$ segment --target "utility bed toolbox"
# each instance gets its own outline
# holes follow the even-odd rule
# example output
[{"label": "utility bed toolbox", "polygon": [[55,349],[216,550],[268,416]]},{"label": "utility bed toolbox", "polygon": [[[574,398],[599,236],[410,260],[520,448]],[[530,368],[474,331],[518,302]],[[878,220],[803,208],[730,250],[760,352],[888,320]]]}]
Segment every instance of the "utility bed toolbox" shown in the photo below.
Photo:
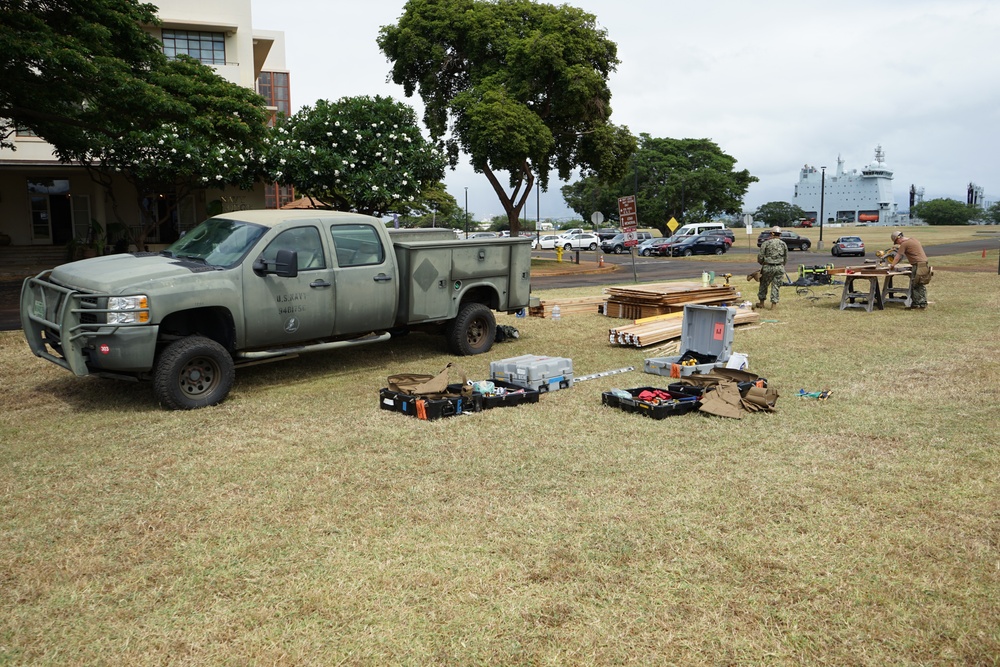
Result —
[{"label": "utility bed toolbox", "polygon": [[541,392],[546,392],[571,387],[573,383],[572,359],[532,355],[521,356],[495,361],[490,364],[491,376],[494,381],[506,382]]},{"label": "utility bed toolbox", "polygon": [[[475,394],[471,396],[447,396],[440,398],[428,398],[394,391],[384,387],[380,392],[380,408],[428,420],[434,420],[439,418],[459,415],[464,413],[479,412],[482,408],[482,396]],[[461,393],[461,385],[449,385],[448,390],[457,394]]]},{"label": "utility bed toolbox", "polygon": [[[609,391],[602,393],[602,403],[610,407],[617,407],[627,412],[636,413],[655,419],[663,419],[667,417],[689,413],[699,407],[698,397],[686,394],[663,390],[652,387],[641,387],[623,390],[631,394],[632,398],[620,397]],[[638,398],[645,392],[667,394],[670,398],[645,400]]]},{"label": "utility bed toolbox", "polygon": [[724,365],[732,354],[735,309],[726,307],[694,305],[686,305],[684,309],[680,347],[681,354],[676,356],[645,359],[644,372],[671,377],[682,377],[698,372],[708,372],[720,364]]}]

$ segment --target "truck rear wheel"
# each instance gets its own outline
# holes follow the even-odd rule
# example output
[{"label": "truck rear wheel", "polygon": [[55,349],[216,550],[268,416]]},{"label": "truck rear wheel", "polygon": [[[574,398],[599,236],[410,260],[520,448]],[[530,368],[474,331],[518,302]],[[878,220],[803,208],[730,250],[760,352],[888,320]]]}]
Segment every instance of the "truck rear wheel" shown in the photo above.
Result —
[{"label": "truck rear wheel", "polygon": [[215,341],[203,336],[188,336],[169,345],[159,357],[153,380],[155,395],[161,404],[170,409],[181,410],[201,408],[217,404],[226,398],[233,384],[235,372],[232,358],[224,347]]},{"label": "truck rear wheel", "polygon": [[463,307],[447,331],[448,346],[455,355],[466,356],[484,353],[490,350],[494,341],[496,333],[496,322],[492,311],[485,305],[478,303],[469,303]]}]

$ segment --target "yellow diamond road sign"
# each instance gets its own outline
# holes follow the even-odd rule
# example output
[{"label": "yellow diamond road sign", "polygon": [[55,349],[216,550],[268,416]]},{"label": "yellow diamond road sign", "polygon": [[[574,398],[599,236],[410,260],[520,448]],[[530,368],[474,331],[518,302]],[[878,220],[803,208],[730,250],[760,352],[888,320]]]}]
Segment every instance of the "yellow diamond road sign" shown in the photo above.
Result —
[{"label": "yellow diamond road sign", "polygon": [[671,232],[675,232],[679,225],[678,221],[675,218],[671,217],[667,224],[667,226]]}]

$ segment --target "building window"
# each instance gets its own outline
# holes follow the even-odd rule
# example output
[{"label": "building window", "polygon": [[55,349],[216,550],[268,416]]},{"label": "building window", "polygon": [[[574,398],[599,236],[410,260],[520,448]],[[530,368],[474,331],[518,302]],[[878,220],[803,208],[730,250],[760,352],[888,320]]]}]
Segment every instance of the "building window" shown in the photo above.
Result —
[{"label": "building window", "polygon": [[16,127],[16,137],[36,137],[38,136],[33,130],[26,128]]},{"label": "building window", "polygon": [[163,29],[162,38],[164,52],[170,59],[182,54],[187,55],[207,65],[222,65],[226,64],[225,49],[225,39],[223,33],[179,30],[169,30]]},{"label": "building window", "polygon": [[257,84],[258,92],[265,100],[267,106],[273,108],[269,125],[273,126],[276,115],[281,114],[287,117],[291,115],[289,74],[285,72],[269,72],[265,71],[260,73]]},{"label": "building window", "polygon": [[290,186],[273,183],[265,186],[265,208],[270,209],[278,209],[294,200],[294,189]]}]

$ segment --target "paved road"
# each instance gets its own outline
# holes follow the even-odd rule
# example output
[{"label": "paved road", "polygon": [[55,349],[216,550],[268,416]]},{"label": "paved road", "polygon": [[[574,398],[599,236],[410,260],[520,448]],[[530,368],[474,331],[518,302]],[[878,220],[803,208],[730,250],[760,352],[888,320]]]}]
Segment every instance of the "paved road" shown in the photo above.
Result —
[{"label": "paved road", "polygon": [[[737,284],[756,268],[756,247],[747,247],[738,241],[722,261],[697,256],[688,258],[635,258],[635,275],[640,283],[683,279],[700,280],[703,271],[714,271],[717,276],[731,272]],[[595,285],[634,283],[632,256],[606,254],[605,264],[618,264],[619,270],[589,274],[576,272],[564,275],[532,276],[532,284],[540,289],[547,289]],[[22,279],[15,277],[0,279],[0,331],[20,329],[18,302]],[[834,258],[826,251],[790,251],[788,263],[789,275],[794,278],[801,263],[807,266],[833,264],[838,267],[862,263],[862,258]],[[926,247],[927,254],[932,257],[980,251],[984,247],[995,250],[996,239],[976,240]],[[580,254],[581,264],[596,266],[596,253],[583,250]],[[555,258],[554,252],[536,250],[535,257]]]}]

